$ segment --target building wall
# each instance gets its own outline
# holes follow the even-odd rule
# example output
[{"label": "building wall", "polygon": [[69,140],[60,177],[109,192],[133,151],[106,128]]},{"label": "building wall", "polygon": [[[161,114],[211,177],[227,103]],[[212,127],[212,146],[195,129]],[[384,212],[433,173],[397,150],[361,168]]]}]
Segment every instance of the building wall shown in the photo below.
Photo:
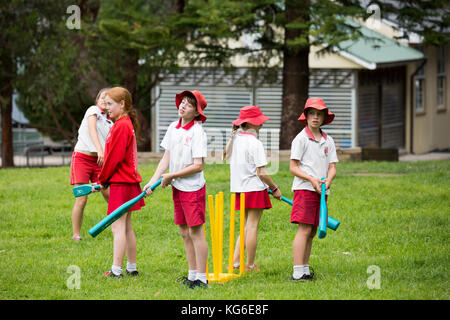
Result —
[{"label": "building wall", "polygon": [[[222,69],[208,68],[183,68],[179,74],[171,74],[155,88],[155,97],[159,97],[153,111],[152,151],[160,151],[160,145],[169,124],[177,118],[177,110],[174,103],[175,94],[184,90],[200,90],[209,103],[205,112],[208,119],[203,126],[208,136],[208,150],[223,150],[231,131],[231,122],[238,117],[240,108],[249,105],[257,105],[261,108],[262,112],[271,118],[264,126],[260,133],[260,138],[267,150],[278,150],[281,121],[282,96],[281,69],[269,83],[262,73],[255,75],[255,70],[248,68],[239,68],[229,73],[224,73]],[[351,69],[311,69],[309,95],[322,97],[336,115],[335,120],[323,129],[333,137],[338,147],[346,148],[355,146],[354,128],[355,100],[355,71]],[[302,109],[299,105],[299,116]]]},{"label": "building wall", "polygon": [[[413,153],[420,154],[429,152],[435,150],[443,150],[450,149],[450,79],[450,45],[446,45],[445,70],[446,79],[445,84],[445,104],[443,109],[439,110],[437,106],[437,59],[438,47],[431,46],[424,49],[424,53],[427,60],[424,69],[424,106],[423,111],[416,111],[416,90],[413,86]],[[410,77],[417,68],[417,64],[409,64],[407,74],[407,123],[406,128],[407,146],[407,150],[411,150],[410,127],[410,114],[411,110],[410,97]]]}]

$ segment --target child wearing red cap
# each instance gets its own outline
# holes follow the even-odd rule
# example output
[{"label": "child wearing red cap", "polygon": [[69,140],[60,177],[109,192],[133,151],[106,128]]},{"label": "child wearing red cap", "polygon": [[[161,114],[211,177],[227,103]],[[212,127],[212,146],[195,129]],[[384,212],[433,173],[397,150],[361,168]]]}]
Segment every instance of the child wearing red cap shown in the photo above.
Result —
[{"label": "child wearing red cap", "polygon": [[[230,191],[236,194],[235,210],[240,210],[240,193],[245,193],[245,246],[247,249],[247,270],[260,270],[254,263],[257,245],[257,235],[259,223],[264,209],[272,208],[267,189],[270,188],[275,198],[281,200],[281,192],[271,178],[265,169],[267,162],[264,148],[262,143],[257,137],[258,132],[262,126],[269,118],[262,113],[258,106],[247,106],[240,109],[239,118],[232,122],[233,126],[232,134],[223,154],[225,159],[230,158]],[[239,236],[235,247],[234,260],[234,268],[240,268],[240,255],[239,244],[240,240]],[[240,125],[242,130],[237,131]]]},{"label": "child wearing red cap", "polygon": [[310,271],[309,262],[313,239],[316,233],[319,224],[320,208],[321,184],[326,183],[326,192],[328,196],[330,186],[336,174],[336,164],[338,160],[334,141],[331,136],[322,131],[320,127],[332,122],[335,116],[326,106],[325,102],[321,98],[313,97],[307,100],[303,112],[298,120],[307,126],[293,139],[291,146],[290,171],[294,176],[293,186],[294,196],[291,218],[291,223],[298,224],[297,233],[293,242],[293,257],[294,263],[292,280],[313,280],[315,274]]},{"label": "child wearing red cap", "polygon": [[[176,95],[175,102],[178,109],[179,120],[175,121],[170,124],[161,144],[165,151],[163,157],[160,161],[156,170],[149,182],[144,188],[149,196],[152,192],[149,187],[155,183],[159,178],[163,177],[161,184],[163,188],[172,184],[175,224],[179,226],[181,235],[183,239],[189,268],[188,276],[181,279],[182,283],[193,289],[198,287],[207,289],[208,283],[206,276],[206,267],[208,248],[203,229],[205,221],[205,181],[203,173],[203,166],[204,160],[207,156],[207,136],[201,125],[207,119],[203,111],[207,105],[205,98],[199,91],[184,91]],[[170,173],[164,174],[168,168]]]}]

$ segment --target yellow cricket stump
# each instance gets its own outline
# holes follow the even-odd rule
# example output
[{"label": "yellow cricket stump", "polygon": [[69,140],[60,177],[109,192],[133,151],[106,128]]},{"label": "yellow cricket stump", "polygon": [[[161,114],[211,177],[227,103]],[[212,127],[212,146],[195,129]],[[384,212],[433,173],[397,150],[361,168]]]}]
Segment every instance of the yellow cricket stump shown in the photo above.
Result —
[{"label": "yellow cricket stump", "polygon": [[212,195],[208,195],[208,204],[210,216],[210,225],[213,268],[213,273],[208,273],[208,261],[206,266],[207,274],[207,280],[210,282],[216,282],[223,283],[238,277],[244,273],[244,247],[245,213],[245,194],[241,192],[240,213],[240,242],[239,246],[240,250],[240,265],[239,274],[233,274],[233,267],[234,246],[235,236],[235,201],[236,195],[231,193],[230,224],[229,254],[228,273],[224,273],[222,265],[223,263],[223,192],[219,192],[219,194],[215,195],[215,202]]},{"label": "yellow cricket stump", "polygon": [[244,268],[245,262],[244,258],[245,236],[245,193],[240,193],[240,266],[239,273],[241,276],[244,272]]}]

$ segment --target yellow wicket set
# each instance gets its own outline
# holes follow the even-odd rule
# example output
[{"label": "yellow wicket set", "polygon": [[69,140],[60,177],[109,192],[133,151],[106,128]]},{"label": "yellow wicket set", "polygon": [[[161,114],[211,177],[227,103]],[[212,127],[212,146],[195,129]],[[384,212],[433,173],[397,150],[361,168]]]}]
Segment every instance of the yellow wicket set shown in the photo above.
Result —
[{"label": "yellow wicket set", "polygon": [[231,195],[230,208],[230,224],[229,247],[229,254],[228,273],[223,273],[223,210],[224,196],[223,192],[219,192],[219,194],[215,195],[215,202],[212,195],[208,195],[208,202],[210,217],[210,226],[212,249],[213,269],[213,273],[208,273],[208,261],[206,266],[207,280],[210,282],[218,282],[223,283],[238,277],[244,273],[244,263],[245,219],[245,193],[240,193],[240,241],[239,245],[240,259],[240,266],[238,275],[233,273],[234,244],[235,240],[235,208],[236,194],[232,193]]}]

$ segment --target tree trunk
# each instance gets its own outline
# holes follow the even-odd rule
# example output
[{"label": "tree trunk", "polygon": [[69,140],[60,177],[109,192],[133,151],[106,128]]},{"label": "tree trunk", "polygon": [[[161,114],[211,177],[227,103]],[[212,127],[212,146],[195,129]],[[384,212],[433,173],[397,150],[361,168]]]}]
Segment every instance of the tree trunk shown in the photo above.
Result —
[{"label": "tree trunk", "polygon": [[174,12],[179,13],[183,13],[185,5],[185,1],[183,0],[174,0],[172,4],[173,10]]},{"label": "tree trunk", "polygon": [[139,103],[137,95],[137,84],[139,68],[138,59],[139,61],[139,53],[137,50],[129,49],[124,51],[125,56],[123,62],[121,73],[122,82],[125,88],[128,89],[132,96],[133,105],[136,107]]},{"label": "tree trunk", "polygon": [[12,87],[8,96],[7,89],[2,91],[2,95],[0,99],[2,100],[1,112],[2,128],[2,168],[10,167],[14,167],[13,148],[12,118]]},{"label": "tree trunk", "polygon": [[[139,58],[139,53],[137,50],[129,49],[130,50],[125,50],[124,54],[125,56],[122,67],[122,82],[124,87],[131,93],[133,105],[136,109],[138,109],[140,98],[137,93],[137,90],[139,66],[138,62]],[[149,136],[147,132],[149,128],[148,123],[146,118],[145,120],[143,113],[138,110],[138,114],[140,125],[139,139],[137,142],[139,152],[140,151],[147,151],[150,144]]]},{"label": "tree trunk", "polygon": [[[92,65],[88,65],[85,73],[78,73],[76,75],[80,82],[86,84],[86,92],[82,92],[94,101],[100,89],[107,87],[109,87],[109,85],[103,76]],[[86,35],[86,33],[76,32],[71,35],[74,46],[78,51],[78,65],[73,68],[83,70],[87,67],[83,67],[79,65],[89,61],[89,50],[87,42],[90,35]],[[100,1],[96,0],[92,1],[80,0],[78,4],[80,8],[80,14],[82,19],[82,23],[91,26],[97,22],[98,13],[100,8]]]},{"label": "tree trunk", "polygon": [[13,143],[12,120],[12,97],[13,91],[11,75],[14,74],[14,70],[13,63],[8,54],[5,54],[1,57],[2,61],[1,65],[5,67],[2,71],[2,76],[0,80],[0,102],[1,116],[2,148],[1,152],[2,156],[2,168],[10,167],[14,167]]},{"label": "tree trunk", "polygon": [[[288,42],[300,37],[308,39],[308,29],[303,29],[285,28],[285,46],[283,54],[283,81],[282,104],[282,111],[280,135],[280,142],[279,146],[281,150],[289,150],[291,147],[291,142],[304,126],[297,120],[303,111],[305,103],[308,97],[309,85],[309,66],[308,62],[309,50],[309,45],[302,46],[298,45],[288,45]],[[286,18],[286,24],[294,22],[299,23],[306,23],[309,19],[309,1],[287,1],[285,14]]]}]

